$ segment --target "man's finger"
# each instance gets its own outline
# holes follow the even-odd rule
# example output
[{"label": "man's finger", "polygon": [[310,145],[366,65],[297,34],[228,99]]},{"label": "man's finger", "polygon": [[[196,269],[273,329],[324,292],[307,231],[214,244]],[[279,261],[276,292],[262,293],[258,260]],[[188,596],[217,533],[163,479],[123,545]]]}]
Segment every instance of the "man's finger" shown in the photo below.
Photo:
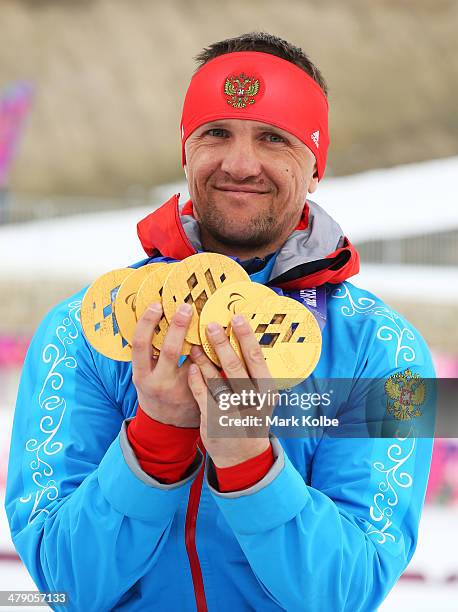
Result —
[{"label": "man's finger", "polygon": [[207,387],[207,392],[214,400],[216,405],[220,403],[218,398],[221,393],[225,393],[226,395],[230,395],[234,392],[230,385],[230,381],[222,377],[219,371],[199,346],[193,346],[191,350],[190,356],[194,364],[198,365],[203,379]]},{"label": "man's finger", "polygon": [[192,393],[199,407],[206,426],[207,410],[207,405],[208,401],[211,401],[210,395],[199,367],[195,364],[190,364],[188,371],[188,383]]},{"label": "man's finger", "polygon": [[182,354],[185,337],[191,321],[193,309],[190,305],[183,303],[179,307],[174,316],[173,316],[161,347],[159,358],[157,362],[156,372],[159,377],[164,377],[168,378],[172,375],[176,374],[178,367],[178,362]]},{"label": "man's finger", "polygon": [[145,311],[137,323],[132,341],[132,369],[133,377],[138,380],[143,378],[151,373],[155,366],[153,359],[153,351],[152,340],[156,326],[159,322],[162,315],[162,307],[160,303],[152,303]]},{"label": "man's finger", "polygon": [[219,371],[203,351],[200,346],[195,345],[191,348],[190,357],[192,362],[198,365],[204,379],[207,385],[209,380],[212,380],[217,378],[221,378]]},{"label": "man's finger", "polygon": [[228,338],[220,324],[212,323],[207,326],[207,336],[214,349],[217,354],[223,370],[234,392],[239,394],[244,391],[256,390],[247,371],[243,363],[231,345]]},{"label": "man's finger", "polygon": [[206,329],[207,336],[219,359],[222,367],[227,377],[231,379],[234,378],[240,379],[245,378],[250,378],[243,364],[235,352],[230,343],[228,338],[221,325],[217,323],[209,323]]},{"label": "man's finger", "polygon": [[241,315],[234,315],[231,322],[234,333],[239,343],[244,360],[249,373],[252,378],[257,379],[270,378],[271,376],[268,368],[260,345],[253,331],[245,318]]},{"label": "man's finger", "polygon": [[252,329],[246,319],[241,315],[235,315],[231,321],[233,331],[239,343],[240,347],[246,366],[251,377],[255,382],[259,392],[264,394],[268,397],[273,392],[277,391],[275,381],[273,380],[267,365],[260,345]]}]

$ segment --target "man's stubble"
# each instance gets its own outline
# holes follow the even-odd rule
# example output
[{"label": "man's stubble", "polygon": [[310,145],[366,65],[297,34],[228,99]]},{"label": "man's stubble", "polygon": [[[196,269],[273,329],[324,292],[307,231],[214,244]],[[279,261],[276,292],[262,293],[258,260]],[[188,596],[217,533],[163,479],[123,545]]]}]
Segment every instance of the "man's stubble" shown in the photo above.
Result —
[{"label": "man's stubble", "polygon": [[288,226],[291,222],[291,218],[284,216],[279,223],[272,205],[265,211],[249,220],[245,227],[233,221],[225,215],[220,213],[215,202],[210,201],[203,211],[198,211],[201,232],[206,233],[218,242],[228,247],[244,249],[261,248],[277,242],[279,237],[286,232]]}]

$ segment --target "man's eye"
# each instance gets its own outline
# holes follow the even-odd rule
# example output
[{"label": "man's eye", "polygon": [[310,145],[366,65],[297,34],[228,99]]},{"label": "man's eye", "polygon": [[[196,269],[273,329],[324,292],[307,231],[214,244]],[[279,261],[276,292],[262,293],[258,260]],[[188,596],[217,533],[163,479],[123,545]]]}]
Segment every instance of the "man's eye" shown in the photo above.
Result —
[{"label": "man's eye", "polygon": [[225,129],[219,128],[213,128],[206,131],[205,134],[208,135],[219,138],[223,138],[223,137],[227,136],[227,132]]},{"label": "man's eye", "polygon": [[272,133],[267,133],[266,132],[265,137],[269,142],[278,143],[282,143],[287,141],[283,138],[283,137],[278,134]]}]

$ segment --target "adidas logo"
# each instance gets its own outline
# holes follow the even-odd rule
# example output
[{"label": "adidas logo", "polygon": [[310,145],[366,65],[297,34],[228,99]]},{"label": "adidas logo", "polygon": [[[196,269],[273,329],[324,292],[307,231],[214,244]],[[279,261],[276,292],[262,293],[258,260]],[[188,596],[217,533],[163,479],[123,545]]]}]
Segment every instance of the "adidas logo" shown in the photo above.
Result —
[{"label": "adidas logo", "polygon": [[319,129],[311,134],[311,138],[314,143],[318,149],[319,147]]}]

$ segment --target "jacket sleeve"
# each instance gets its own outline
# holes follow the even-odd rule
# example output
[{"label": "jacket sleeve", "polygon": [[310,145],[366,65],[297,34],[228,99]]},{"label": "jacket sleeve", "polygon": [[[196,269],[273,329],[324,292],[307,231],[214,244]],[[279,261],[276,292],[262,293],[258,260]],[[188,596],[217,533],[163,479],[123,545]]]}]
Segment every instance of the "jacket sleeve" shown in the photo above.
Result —
[{"label": "jacket sleeve", "polygon": [[169,534],[177,507],[189,493],[190,483],[203,460],[199,453],[186,478],[172,485],[161,484],[142,471],[128,442],[121,406],[113,398],[115,381],[99,375],[101,356],[93,353],[82,334],[79,319],[80,300],[75,300],[55,308],[42,323],[29,348],[22,375],[14,419],[7,484],[6,509],[14,545],[40,591],[65,591],[70,599],[69,610],[110,610],[157,563]]},{"label": "jacket sleeve", "polygon": [[[271,439],[276,463],[261,481],[249,489],[230,493],[219,493],[212,463],[207,466],[207,480],[216,502],[233,531],[261,586],[276,604],[288,611],[375,611],[411,560],[416,545],[418,526],[428,478],[433,443],[431,431],[428,437],[349,437],[323,436],[317,445],[310,468],[311,484],[306,484],[304,475],[297,471],[287,454],[288,440],[282,446],[276,438]],[[400,359],[394,359],[383,342],[375,342],[361,376],[386,379],[398,372],[402,375],[409,369],[426,378],[434,378],[434,371],[427,347],[418,336],[414,345],[415,361],[405,352],[409,361],[408,368]],[[421,407],[422,411],[434,410],[434,394]],[[375,409],[386,410],[386,394]]]}]

